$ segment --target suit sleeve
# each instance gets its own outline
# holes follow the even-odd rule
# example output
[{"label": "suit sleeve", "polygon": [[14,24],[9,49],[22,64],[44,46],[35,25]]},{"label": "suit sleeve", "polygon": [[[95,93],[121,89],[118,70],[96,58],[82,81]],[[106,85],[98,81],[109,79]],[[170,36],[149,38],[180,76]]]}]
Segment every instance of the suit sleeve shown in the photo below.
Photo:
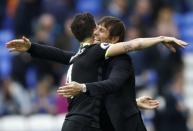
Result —
[{"label": "suit sleeve", "polygon": [[102,81],[89,83],[86,83],[87,90],[87,94],[91,96],[93,96],[109,94],[119,91],[122,88],[120,87],[124,87],[124,84],[128,82],[130,78],[130,75],[133,69],[130,61],[127,57],[122,57],[121,59],[117,57],[118,58],[114,58],[113,63],[109,63],[112,64],[113,64],[113,66],[110,74],[109,75],[108,79]]},{"label": "suit sleeve", "polygon": [[64,64],[69,64],[71,57],[76,53],[65,51],[64,51],[60,49],[53,47],[45,45],[38,44],[32,43],[31,47],[28,51],[32,57],[36,57],[39,58],[53,61],[58,62]]}]

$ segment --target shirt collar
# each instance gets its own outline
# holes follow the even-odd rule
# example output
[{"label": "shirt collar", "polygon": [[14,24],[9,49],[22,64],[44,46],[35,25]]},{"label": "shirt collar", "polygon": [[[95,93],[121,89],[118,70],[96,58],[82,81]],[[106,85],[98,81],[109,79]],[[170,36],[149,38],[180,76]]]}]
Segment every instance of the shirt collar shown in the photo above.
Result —
[{"label": "shirt collar", "polygon": [[92,44],[90,43],[85,42],[81,43],[80,49],[81,48],[82,48],[86,46],[90,46]]}]

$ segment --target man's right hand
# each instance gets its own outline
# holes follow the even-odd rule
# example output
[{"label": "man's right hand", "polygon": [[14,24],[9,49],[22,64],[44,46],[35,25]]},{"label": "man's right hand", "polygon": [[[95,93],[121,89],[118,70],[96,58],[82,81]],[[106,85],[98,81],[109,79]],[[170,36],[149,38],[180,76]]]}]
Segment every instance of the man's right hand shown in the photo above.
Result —
[{"label": "man's right hand", "polygon": [[25,52],[29,50],[31,46],[31,44],[30,40],[23,36],[22,39],[18,39],[12,40],[6,43],[6,47],[8,48],[10,52],[14,51],[21,52]]},{"label": "man's right hand", "polygon": [[155,109],[159,107],[159,101],[148,96],[144,96],[140,97],[136,99],[137,105],[139,107],[143,109]]}]

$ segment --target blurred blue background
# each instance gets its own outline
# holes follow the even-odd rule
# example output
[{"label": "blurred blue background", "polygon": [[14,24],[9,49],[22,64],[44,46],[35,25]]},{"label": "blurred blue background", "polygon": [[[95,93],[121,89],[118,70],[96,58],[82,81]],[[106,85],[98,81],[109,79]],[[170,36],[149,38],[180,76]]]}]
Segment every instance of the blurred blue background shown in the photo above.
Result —
[{"label": "blurred blue background", "polygon": [[[42,44],[47,44],[64,50],[77,51],[79,46],[78,42],[73,36],[69,28],[72,18],[76,13],[83,12],[91,12],[95,17],[97,22],[102,16],[109,15],[118,17],[123,21],[126,26],[126,33],[125,40],[129,40],[141,37],[150,37],[162,35],[176,37],[191,44],[185,49],[177,49],[177,53],[173,54],[161,45],[157,46],[138,52],[129,53],[132,57],[135,68],[137,96],[148,95],[160,100],[160,107],[156,110],[142,110],[143,117],[148,131],[193,131],[193,73],[193,1],[191,0],[112,0],[1,0],[0,3],[0,131],[27,131],[31,130],[38,131],[49,131],[60,130],[63,121],[67,110],[67,104],[66,99],[61,97],[56,94],[56,88],[65,83],[66,72],[68,67],[57,63],[33,58],[28,54],[9,53],[4,44],[9,40],[25,36],[34,42]],[[13,123],[12,128],[8,123]]]}]

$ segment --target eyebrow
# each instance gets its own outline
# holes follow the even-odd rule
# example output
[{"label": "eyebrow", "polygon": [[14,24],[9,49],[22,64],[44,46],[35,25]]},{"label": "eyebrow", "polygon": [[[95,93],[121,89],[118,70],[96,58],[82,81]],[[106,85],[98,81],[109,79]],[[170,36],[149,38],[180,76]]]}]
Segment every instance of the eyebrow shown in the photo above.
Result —
[{"label": "eyebrow", "polygon": [[104,26],[98,25],[97,26],[104,30],[107,30]]}]

